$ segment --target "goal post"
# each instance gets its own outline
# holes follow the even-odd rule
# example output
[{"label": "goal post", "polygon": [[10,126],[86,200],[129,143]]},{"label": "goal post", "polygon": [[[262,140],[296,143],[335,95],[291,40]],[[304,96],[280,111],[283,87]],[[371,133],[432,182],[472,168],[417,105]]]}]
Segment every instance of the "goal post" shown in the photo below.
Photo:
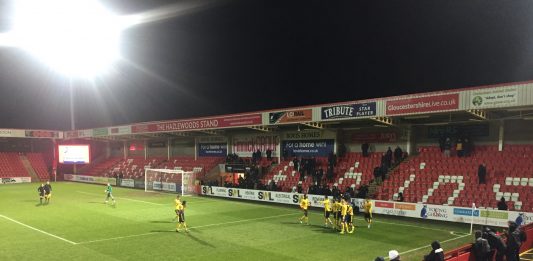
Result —
[{"label": "goal post", "polygon": [[190,195],[195,194],[195,186],[196,174],[191,171],[176,170],[168,169],[145,169],[145,192],[152,192],[156,191],[161,192],[177,193],[183,195]]}]

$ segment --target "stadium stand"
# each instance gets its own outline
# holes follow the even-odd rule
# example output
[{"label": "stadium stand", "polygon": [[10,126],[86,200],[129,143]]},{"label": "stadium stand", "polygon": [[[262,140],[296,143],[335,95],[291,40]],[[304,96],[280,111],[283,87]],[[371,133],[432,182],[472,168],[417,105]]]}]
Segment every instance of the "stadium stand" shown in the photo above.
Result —
[{"label": "stadium stand", "polygon": [[[339,159],[334,169],[334,173],[333,182],[327,182],[327,186],[331,187],[336,184],[341,191],[344,191],[350,187],[358,189],[361,186],[368,185],[373,178],[373,172],[374,168],[380,166],[382,153],[371,153],[369,157],[363,157],[361,153],[349,152],[344,157]],[[291,161],[282,161],[280,164],[272,168],[270,172],[262,179],[263,184],[268,184],[272,181],[276,182],[276,185],[281,188],[281,191],[291,191],[297,186],[300,180],[300,173],[296,171]],[[326,171],[328,168],[328,159],[325,157],[316,157],[316,169],[322,168],[324,172],[323,180],[326,181]],[[301,184],[304,192],[312,185],[313,180],[311,176],[307,175],[305,179],[303,179]]]},{"label": "stadium stand", "polygon": [[[376,198],[382,200],[394,200],[401,191],[406,202],[417,202],[461,206],[467,207],[474,203],[478,206],[490,208],[496,208],[497,201],[503,196],[506,200],[510,210],[522,210],[531,211],[533,207],[533,195],[531,191],[533,186],[533,180],[530,176],[531,164],[533,157],[533,145],[507,145],[501,153],[496,145],[477,146],[474,153],[469,157],[445,157],[438,147],[420,147],[418,155],[409,158],[391,173],[390,177],[377,191]],[[487,165],[487,177],[486,184],[479,184],[477,173],[478,166],[483,163]]]},{"label": "stadium stand", "polygon": [[32,167],[39,178],[41,180],[49,180],[50,178],[48,171],[48,166],[45,161],[44,155],[41,153],[27,153],[26,156]]},{"label": "stadium stand", "polygon": [[194,160],[194,157],[184,156],[173,157],[168,160],[163,157],[153,157],[145,159],[140,156],[133,156],[125,159],[113,157],[94,165],[92,168],[87,171],[86,175],[111,177],[116,174],[118,175],[122,174],[125,179],[135,179],[144,178],[145,169],[150,168],[173,169],[196,172],[200,177],[216,166],[224,161],[224,158],[216,157],[205,157]]},{"label": "stadium stand", "polygon": [[29,177],[29,175],[25,169],[20,159],[20,157],[18,153],[11,153],[7,152],[9,153],[0,153],[0,177]]}]

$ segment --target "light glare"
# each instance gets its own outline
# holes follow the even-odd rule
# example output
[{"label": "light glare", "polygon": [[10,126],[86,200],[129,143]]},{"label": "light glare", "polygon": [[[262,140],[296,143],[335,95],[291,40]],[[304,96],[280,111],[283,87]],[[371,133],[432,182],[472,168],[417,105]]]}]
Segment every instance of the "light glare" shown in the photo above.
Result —
[{"label": "light glare", "polygon": [[97,0],[17,0],[14,21],[14,27],[11,33],[16,42],[16,46],[24,49],[59,72],[72,77],[93,77],[108,70],[114,61],[120,58],[120,38],[122,27],[118,17],[109,12]]}]

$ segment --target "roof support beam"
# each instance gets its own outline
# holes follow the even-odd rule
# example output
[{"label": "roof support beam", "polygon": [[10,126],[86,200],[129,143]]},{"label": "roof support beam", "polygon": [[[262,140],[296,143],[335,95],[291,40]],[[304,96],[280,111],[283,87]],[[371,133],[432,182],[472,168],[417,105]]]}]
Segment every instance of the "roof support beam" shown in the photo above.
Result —
[{"label": "roof support beam", "polygon": [[324,124],[317,122],[309,122],[305,123],[302,123],[302,125],[303,125],[314,128],[318,129],[322,129],[324,128]]},{"label": "roof support beam", "polygon": [[393,118],[391,117],[373,117],[375,118],[370,118],[373,120],[383,124],[391,126],[394,125]]},{"label": "roof support beam", "polygon": [[248,128],[264,132],[272,132],[273,129],[269,127],[263,126],[252,126]]},{"label": "roof support beam", "polygon": [[476,109],[474,110],[467,110],[467,112],[474,116],[475,116],[480,119],[485,120],[487,119],[487,114],[485,110],[482,110]]}]

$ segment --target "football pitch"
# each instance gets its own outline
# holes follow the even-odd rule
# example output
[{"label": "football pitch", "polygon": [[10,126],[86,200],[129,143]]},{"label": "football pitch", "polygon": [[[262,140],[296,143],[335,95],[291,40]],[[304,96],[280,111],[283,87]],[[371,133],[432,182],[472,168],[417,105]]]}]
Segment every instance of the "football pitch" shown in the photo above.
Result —
[{"label": "football pitch", "polygon": [[323,212],[319,210],[310,211],[310,225],[303,225],[298,222],[301,213],[296,206],[287,206],[204,197],[188,196],[181,200],[187,200],[186,220],[191,232],[175,233],[173,194],[149,193],[139,190],[114,187],[113,193],[117,201],[116,206],[104,204],[105,186],[65,182],[53,184],[53,197],[50,205],[39,205],[36,183],[5,185],[0,185],[0,260],[248,260],[373,260],[377,256],[386,256],[389,250],[396,249],[401,253],[402,260],[419,260],[432,249],[428,245],[434,240],[439,240],[446,251],[472,241],[468,224],[447,223],[423,220],[377,216],[372,228],[368,229],[360,213],[356,218],[355,223],[357,227],[354,233],[341,235],[330,228],[324,228]]}]

